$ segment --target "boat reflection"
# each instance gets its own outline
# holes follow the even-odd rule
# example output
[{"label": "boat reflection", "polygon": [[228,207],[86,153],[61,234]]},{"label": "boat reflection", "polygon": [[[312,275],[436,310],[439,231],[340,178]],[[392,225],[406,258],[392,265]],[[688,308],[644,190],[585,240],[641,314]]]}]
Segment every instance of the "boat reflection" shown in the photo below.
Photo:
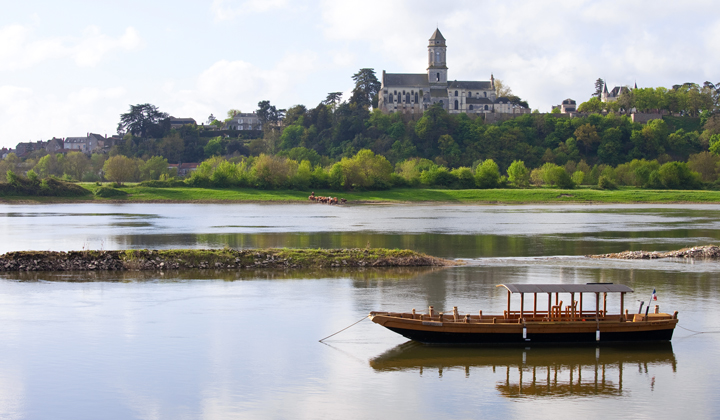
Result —
[{"label": "boat reflection", "polygon": [[370,366],[377,371],[418,371],[420,375],[436,371],[441,378],[445,371],[463,369],[468,378],[472,368],[491,368],[493,373],[505,373],[505,378],[495,385],[501,395],[511,398],[532,397],[566,397],[590,395],[620,396],[628,390],[623,388],[623,374],[629,367],[648,374],[651,368],[668,366],[676,373],[677,362],[670,342],[648,344],[628,344],[596,347],[592,346],[563,347],[557,346],[525,347],[463,347],[455,348],[427,346],[411,341],[393,348],[370,360]]}]

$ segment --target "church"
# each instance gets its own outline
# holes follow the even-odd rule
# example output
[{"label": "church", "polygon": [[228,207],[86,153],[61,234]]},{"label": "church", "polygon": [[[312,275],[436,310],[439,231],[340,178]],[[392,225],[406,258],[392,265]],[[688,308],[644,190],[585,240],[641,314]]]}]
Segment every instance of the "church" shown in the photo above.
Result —
[{"label": "church", "polygon": [[429,40],[428,51],[428,64],[427,73],[387,73],[383,70],[378,105],[380,110],[386,113],[398,112],[403,113],[422,113],[434,104],[439,104],[449,113],[463,113],[472,114],[499,113],[514,114],[531,112],[528,108],[512,104],[507,97],[496,97],[495,82],[492,74],[489,81],[448,81],[447,52],[446,40],[437,28]]}]

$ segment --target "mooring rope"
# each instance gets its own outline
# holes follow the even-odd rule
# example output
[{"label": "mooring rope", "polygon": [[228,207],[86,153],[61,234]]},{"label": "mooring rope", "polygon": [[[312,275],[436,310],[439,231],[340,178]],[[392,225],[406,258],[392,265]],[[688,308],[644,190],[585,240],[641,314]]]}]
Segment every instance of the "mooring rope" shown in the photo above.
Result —
[{"label": "mooring rope", "polygon": [[698,334],[705,334],[720,333],[720,331],[697,331],[686,328],[680,325],[677,325],[677,327],[681,328],[688,331]]},{"label": "mooring rope", "polygon": [[343,331],[348,329],[353,326],[359,323],[368,318],[369,317],[365,316],[358,321],[326,337],[318,341],[321,342]]}]

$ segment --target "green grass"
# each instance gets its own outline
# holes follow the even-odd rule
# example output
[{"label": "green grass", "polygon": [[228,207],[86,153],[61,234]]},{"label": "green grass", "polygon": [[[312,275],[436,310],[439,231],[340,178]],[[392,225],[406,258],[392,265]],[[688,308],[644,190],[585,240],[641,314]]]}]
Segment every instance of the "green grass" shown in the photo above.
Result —
[{"label": "green grass", "polygon": [[[323,195],[346,198],[349,203],[370,203],[374,202],[395,203],[445,202],[450,203],[508,204],[571,203],[720,203],[720,191],[697,190],[648,190],[632,188],[622,188],[614,191],[585,188],[566,190],[547,188],[471,190],[421,189],[405,188],[382,191],[354,192],[343,192],[315,190],[316,195]],[[90,201],[97,202],[256,202],[298,202],[307,203],[310,191],[241,189],[163,188],[144,187],[136,184],[129,184],[120,189],[128,193],[128,197],[113,197],[109,198],[95,197],[82,198],[44,197],[9,197],[4,201],[11,202],[16,201],[45,203]],[[96,188],[95,183],[80,184],[89,190]]]}]

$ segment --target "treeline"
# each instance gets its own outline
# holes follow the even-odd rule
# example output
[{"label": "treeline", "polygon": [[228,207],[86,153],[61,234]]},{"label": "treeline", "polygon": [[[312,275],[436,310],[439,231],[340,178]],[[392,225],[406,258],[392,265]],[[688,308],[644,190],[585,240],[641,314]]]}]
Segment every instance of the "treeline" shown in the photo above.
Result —
[{"label": "treeline", "polygon": [[632,89],[623,87],[616,101],[606,103],[601,101],[603,79],[597,79],[595,96],[578,107],[579,112],[599,112],[604,111],[615,112],[634,109],[640,112],[660,112],[665,111],[669,113],[697,117],[704,111],[708,113],[717,110],[720,93],[720,83],[716,84],[707,81],[701,86],[694,83],[687,83],[680,85],[675,85],[669,89],[663,87],[651,88],[640,88]]},{"label": "treeline", "polygon": [[[225,188],[236,187],[267,189],[322,189],[358,191],[416,187],[435,187],[457,189],[523,188],[548,186],[569,189],[579,186],[596,186],[602,189],[613,189],[619,186],[630,186],[653,189],[683,189],[720,188],[720,157],[707,151],[692,155],[687,162],[674,161],[662,163],[656,160],[634,160],[615,167],[603,164],[588,165],[584,160],[579,162],[569,161],[563,166],[549,162],[531,170],[522,160],[513,161],[507,168],[502,168],[492,159],[478,161],[470,167],[449,168],[422,158],[410,158],[393,165],[384,157],[364,148],[353,156],[327,166],[306,160],[300,161],[285,157],[261,154],[257,157],[241,157],[228,159],[215,157],[205,161],[184,181],[169,180],[148,182],[144,185],[159,187],[184,186]],[[293,154],[302,154],[308,151],[293,149]]]}]

